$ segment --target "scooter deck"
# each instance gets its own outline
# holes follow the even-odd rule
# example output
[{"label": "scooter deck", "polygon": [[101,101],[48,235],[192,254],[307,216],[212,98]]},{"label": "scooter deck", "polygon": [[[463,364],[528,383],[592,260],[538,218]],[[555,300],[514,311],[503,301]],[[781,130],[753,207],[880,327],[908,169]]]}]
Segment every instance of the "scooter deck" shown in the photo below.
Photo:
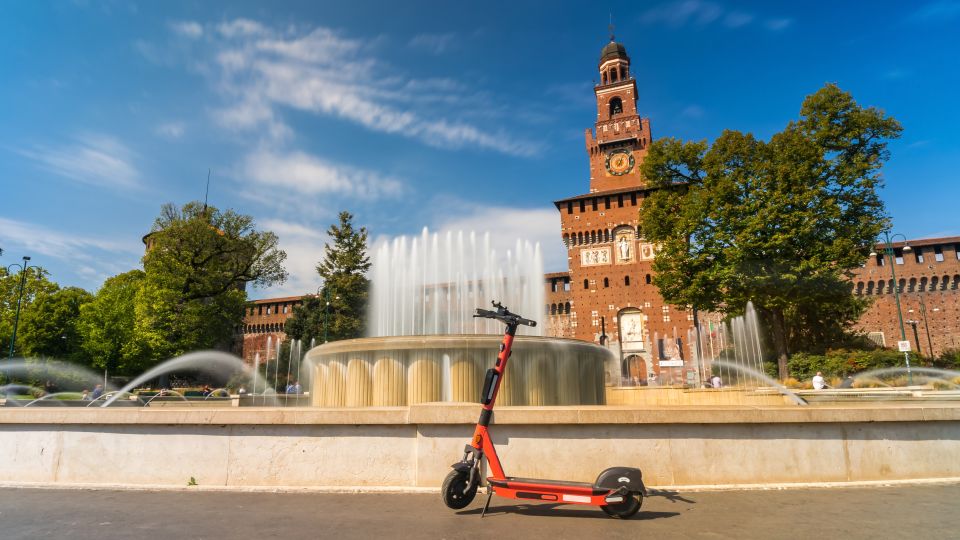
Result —
[{"label": "scooter deck", "polygon": [[495,488],[505,488],[515,490],[526,490],[551,491],[581,494],[591,496],[603,495],[609,493],[610,489],[598,487],[588,483],[552,480],[509,477],[498,479],[499,478],[487,477],[488,483]]}]

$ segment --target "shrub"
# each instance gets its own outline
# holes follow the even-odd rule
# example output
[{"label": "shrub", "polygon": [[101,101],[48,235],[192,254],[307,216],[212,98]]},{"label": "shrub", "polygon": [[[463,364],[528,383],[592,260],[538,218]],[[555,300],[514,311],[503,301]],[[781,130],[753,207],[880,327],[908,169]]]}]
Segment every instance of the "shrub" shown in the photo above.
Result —
[{"label": "shrub", "polygon": [[788,362],[788,368],[791,375],[799,379],[811,379],[819,370],[827,378],[838,377],[843,378],[850,374],[854,374],[876,369],[904,366],[904,360],[902,354],[895,351],[882,349],[872,350],[848,350],[842,349],[828,351],[823,355],[813,355],[805,353],[797,353],[791,356]]}]

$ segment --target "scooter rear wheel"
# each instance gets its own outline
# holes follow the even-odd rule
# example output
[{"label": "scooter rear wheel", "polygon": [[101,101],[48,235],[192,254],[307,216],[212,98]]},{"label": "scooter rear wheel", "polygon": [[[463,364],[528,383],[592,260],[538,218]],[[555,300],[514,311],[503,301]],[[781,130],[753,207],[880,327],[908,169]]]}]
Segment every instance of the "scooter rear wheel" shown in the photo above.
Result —
[{"label": "scooter rear wheel", "polygon": [[443,501],[448,508],[455,509],[462,509],[471,503],[475,496],[478,488],[478,481],[471,484],[469,473],[452,470],[446,477],[442,485],[441,490]]},{"label": "scooter rear wheel", "polygon": [[623,502],[601,506],[600,508],[607,514],[612,517],[622,519],[626,519],[631,517],[637,513],[641,507],[643,495],[639,493],[631,493],[625,497]]}]

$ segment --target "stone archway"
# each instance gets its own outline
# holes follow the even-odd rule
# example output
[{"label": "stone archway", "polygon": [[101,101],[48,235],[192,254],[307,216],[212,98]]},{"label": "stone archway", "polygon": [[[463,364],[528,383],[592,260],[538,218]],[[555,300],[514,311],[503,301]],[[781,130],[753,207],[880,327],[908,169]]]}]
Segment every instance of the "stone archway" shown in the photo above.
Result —
[{"label": "stone archway", "polygon": [[647,385],[647,367],[646,362],[643,357],[637,354],[632,354],[625,357],[623,361],[622,372],[627,385]]}]

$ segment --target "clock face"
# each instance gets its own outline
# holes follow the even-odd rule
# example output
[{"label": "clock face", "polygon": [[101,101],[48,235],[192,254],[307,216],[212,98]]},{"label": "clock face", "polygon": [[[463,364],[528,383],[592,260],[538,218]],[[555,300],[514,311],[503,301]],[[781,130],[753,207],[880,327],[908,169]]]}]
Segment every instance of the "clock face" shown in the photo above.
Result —
[{"label": "clock face", "polygon": [[613,175],[623,175],[632,171],[635,164],[634,158],[631,152],[625,149],[620,149],[608,153],[606,159],[606,167],[608,172]]}]

